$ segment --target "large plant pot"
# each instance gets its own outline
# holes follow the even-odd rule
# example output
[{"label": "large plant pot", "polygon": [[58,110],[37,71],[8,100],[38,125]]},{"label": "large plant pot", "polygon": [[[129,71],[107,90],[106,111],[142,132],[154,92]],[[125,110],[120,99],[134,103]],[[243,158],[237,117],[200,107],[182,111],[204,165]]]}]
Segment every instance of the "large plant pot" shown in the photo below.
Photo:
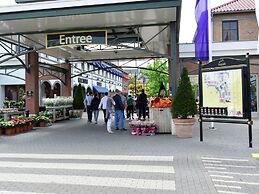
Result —
[{"label": "large plant pot", "polygon": [[45,122],[39,122],[39,127],[46,127],[47,125],[47,123]]},{"label": "large plant pot", "polygon": [[11,135],[15,134],[15,127],[10,127],[12,128],[5,128],[5,134],[7,135]]},{"label": "large plant pot", "polygon": [[192,137],[192,133],[194,126],[196,120],[192,118],[193,119],[173,119],[175,125],[176,135],[177,137],[182,138],[190,138]]},{"label": "large plant pot", "polygon": [[72,118],[80,118],[81,120],[83,113],[83,111],[85,110],[81,109],[74,109],[72,114]]}]

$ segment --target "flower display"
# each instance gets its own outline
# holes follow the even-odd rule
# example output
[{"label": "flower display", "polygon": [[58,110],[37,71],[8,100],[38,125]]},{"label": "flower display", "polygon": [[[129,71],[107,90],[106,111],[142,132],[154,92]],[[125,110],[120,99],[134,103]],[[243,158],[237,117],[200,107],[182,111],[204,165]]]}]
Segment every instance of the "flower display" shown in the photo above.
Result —
[{"label": "flower display", "polygon": [[39,122],[49,122],[49,118],[45,116],[38,116],[34,118],[34,121]]},{"label": "flower display", "polygon": [[146,121],[134,120],[130,122],[129,121],[130,130],[132,135],[145,135],[143,134],[150,135],[154,135],[156,132],[157,127],[154,121]]},{"label": "flower display", "polygon": [[150,107],[161,108],[171,107],[172,105],[172,100],[169,98],[163,98],[155,97],[157,98],[152,98],[150,99],[150,103],[149,105]]},{"label": "flower display", "polygon": [[72,107],[73,101],[73,97],[69,96],[71,97],[65,97],[49,98],[45,98],[43,99],[43,103],[46,107],[50,107],[65,106],[69,106],[71,105]]},{"label": "flower display", "polygon": [[18,108],[0,108],[0,113],[14,113],[19,112]]},{"label": "flower display", "polygon": [[12,121],[6,121],[8,122],[3,121],[1,122],[0,123],[0,127],[6,129],[7,128],[11,128],[15,126],[15,123]]}]

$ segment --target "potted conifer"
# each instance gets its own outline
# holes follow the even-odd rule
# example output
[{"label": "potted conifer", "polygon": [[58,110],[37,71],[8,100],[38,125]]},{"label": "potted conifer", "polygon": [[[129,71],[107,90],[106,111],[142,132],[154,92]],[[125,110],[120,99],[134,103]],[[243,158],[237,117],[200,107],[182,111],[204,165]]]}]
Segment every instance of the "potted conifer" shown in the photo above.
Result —
[{"label": "potted conifer", "polygon": [[82,118],[83,111],[85,107],[84,104],[83,90],[82,89],[81,85],[80,83],[76,89],[73,101],[73,115],[79,115],[80,118]]},{"label": "potted conifer", "polygon": [[180,81],[175,97],[172,107],[172,112],[173,120],[175,124],[176,132],[176,136],[178,137],[185,138],[192,137],[192,131],[195,123],[195,119],[194,117],[197,112],[196,103],[193,90],[188,76],[188,72],[186,68],[183,68]]}]

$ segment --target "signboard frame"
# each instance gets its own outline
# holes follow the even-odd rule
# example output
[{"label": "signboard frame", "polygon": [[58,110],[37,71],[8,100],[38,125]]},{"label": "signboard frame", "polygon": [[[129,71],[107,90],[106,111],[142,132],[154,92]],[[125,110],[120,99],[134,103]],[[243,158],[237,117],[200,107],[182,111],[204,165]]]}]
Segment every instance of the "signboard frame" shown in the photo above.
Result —
[{"label": "signboard frame", "polygon": [[[251,118],[251,104],[250,81],[250,67],[249,54],[247,54],[245,60],[242,60],[230,58],[221,58],[206,64],[202,65],[201,61],[198,62],[199,68],[199,111],[200,133],[200,141],[203,141],[203,122],[214,122],[225,123],[240,124],[244,124],[248,125],[248,132],[249,136],[248,139],[250,149],[252,146],[252,128],[253,122]],[[209,72],[224,71],[228,71],[235,70],[240,68],[241,72],[242,86],[242,99],[243,115],[242,117],[234,116],[229,116],[226,108],[222,107],[203,107],[203,73]]]},{"label": "signboard frame", "polygon": [[[81,31],[76,31],[60,32],[56,32],[46,33],[45,38],[46,49],[54,48],[58,48],[67,46],[71,46],[90,45],[107,45],[108,38],[107,35],[107,30],[85,30]],[[61,44],[61,37],[59,36],[67,36],[65,35],[69,35],[73,37],[63,37],[62,41],[65,41],[64,44]],[[69,44],[67,44],[67,38],[69,41],[73,41],[73,43]],[[95,42],[98,38],[98,36],[100,36],[99,39],[103,40],[102,41],[98,40],[99,41]],[[88,38],[94,42],[92,43],[88,42]],[[56,36],[60,38],[59,39],[57,38],[55,39]],[[92,35],[96,35],[96,37],[94,36],[93,38]],[[83,40],[86,43],[82,43]],[[74,44],[74,40],[76,41]],[[92,37],[88,37],[89,36],[90,36]],[[51,39],[52,37],[52,41]],[[58,43],[59,41],[59,45]]]},{"label": "signboard frame", "polygon": [[[219,69],[214,70],[210,69],[206,69],[202,71],[202,79],[204,78],[203,73],[212,72],[228,71],[235,70],[240,70],[241,72],[241,86],[242,94],[247,93],[247,88],[245,85],[245,80],[246,74],[245,76],[246,71],[245,67],[233,67],[229,68]],[[246,105],[247,100],[247,96],[242,95],[242,116],[229,116],[226,114],[204,114],[203,111],[201,113],[203,117],[207,117],[208,118],[212,117],[217,118],[222,118],[239,119],[246,119],[247,117],[246,111],[246,107],[243,105]],[[202,101],[203,99],[203,102],[201,102],[202,107],[203,107],[204,101],[204,97],[203,95]],[[202,82],[201,84],[201,88],[202,87],[204,86]],[[213,106],[216,108],[220,108],[222,107],[217,107]],[[204,91],[203,89],[205,88],[203,88],[202,91]],[[204,96],[204,92],[203,93]],[[210,108],[212,108],[211,106]]]}]

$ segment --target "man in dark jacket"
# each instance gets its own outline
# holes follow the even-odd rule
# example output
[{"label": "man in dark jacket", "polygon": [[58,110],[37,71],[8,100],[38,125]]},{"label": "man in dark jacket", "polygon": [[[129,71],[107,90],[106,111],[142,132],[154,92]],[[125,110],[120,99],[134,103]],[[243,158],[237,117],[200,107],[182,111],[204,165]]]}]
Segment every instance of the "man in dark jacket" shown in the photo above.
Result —
[{"label": "man in dark jacket", "polygon": [[94,94],[94,97],[91,103],[92,110],[94,115],[95,124],[97,124],[99,113],[99,109],[100,99],[99,99],[97,94]]},{"label": "man in dark jacket", "polygon": [[144,89],[142,89],[142,93],[138,96],[137,103],[137,104],[139,111],[139,116],[138,114],[139,118],[138,118],[140,121],[142,115],[144,120],[145,120],[146,116],[146,110],[148,101],[147,99],[147,95],[145,93]]},{"label": "man in dark jacket", "polygon": [[[122,130],[127,130],[124,127],[124,119],[123,114],[124,108],[122,100],[120,95],[120,91],[116,89],[116,93],[113,97],[113,99],[115,103],[114,107],[115,111],[114,125],[116,130],[118,130],[120,128]],[[120,126],[118,129],[118,121]]]}]

